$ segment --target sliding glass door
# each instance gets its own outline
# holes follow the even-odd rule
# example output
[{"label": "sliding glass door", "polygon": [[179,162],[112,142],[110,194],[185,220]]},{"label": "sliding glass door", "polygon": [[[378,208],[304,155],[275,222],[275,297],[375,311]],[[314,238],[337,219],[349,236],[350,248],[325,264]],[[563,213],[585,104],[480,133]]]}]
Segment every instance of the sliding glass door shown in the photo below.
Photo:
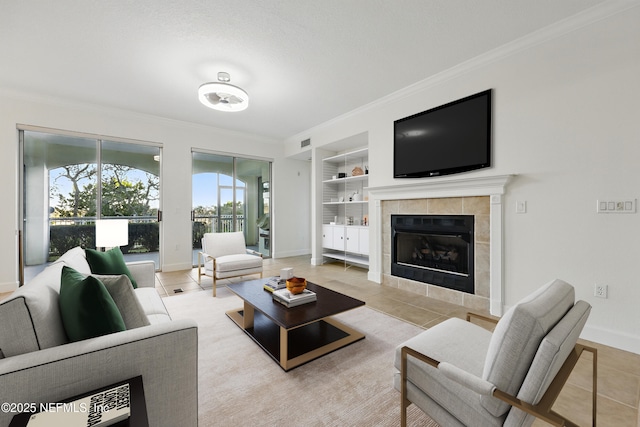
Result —
[{"label": "sliding glass door", "polygon": [[128,220],[129,243],[121,247],[126,259],[132,261],[139,259],[153,259],[157,269],[159,269],[160,237],[160,148],[156,146],[103,140],[100,143],[100,172],[101,180],[98,217],[102,219],[118,218]]},{"label": "sliding glass door", "polygon": [[158,216],[160,205],[160,146],[103,140],[98,138],[92,138],[23,130],[20,134],[22,159],[23,163],[21,182],[22,189],[21,272],[25,283],[47,265],[68,250],[76,246],[95,248],[95,219],[118,217],[129,221],[129,243],[121,248],[128,260],[140,257],[154,260],[159,268],[159,229]]},{"label": "sliding glass door", "polygon": [[211,232],[224,232],[243,231],[248,248],[261,251],[265,257],[270,257],[270,245],[269,234],[270,224],[269,211],[270,199],[269,186],[271,162],[195,151],[192,154],[192,219],[193,265],[197,265],[197,253],[201,248],[201,240],[204,233]]},{"label": "sliding glass door", "polygon": [[248,243],[251,242],[253,249],[262,253],[264,257],[270,257],[271,252],[270,247],[270,214],[269,210],[270,202],[270,187],[271,162],[260,160],[241,158],[236,158],[236,175],[240,181],[244,182],[246,186],[246,205],[244,211],[246,225],[245,228],[245,237]]}]

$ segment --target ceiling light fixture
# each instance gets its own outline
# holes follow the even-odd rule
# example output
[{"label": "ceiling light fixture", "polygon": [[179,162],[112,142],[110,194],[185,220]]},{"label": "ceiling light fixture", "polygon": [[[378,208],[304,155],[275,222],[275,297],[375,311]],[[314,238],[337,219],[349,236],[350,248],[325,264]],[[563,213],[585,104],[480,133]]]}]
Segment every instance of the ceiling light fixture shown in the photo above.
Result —
[{"label": "ceiling light fixture", "polygon": [[198,96],[200,101],[206,106],[216,110],[233,112],[245,110],[248,106],[249,100],[248,94],[242,89],[236,86],[229,84],[230,76],[227,72],[218,72],[218,82],[211,82],[201,85],[198,90]]}]

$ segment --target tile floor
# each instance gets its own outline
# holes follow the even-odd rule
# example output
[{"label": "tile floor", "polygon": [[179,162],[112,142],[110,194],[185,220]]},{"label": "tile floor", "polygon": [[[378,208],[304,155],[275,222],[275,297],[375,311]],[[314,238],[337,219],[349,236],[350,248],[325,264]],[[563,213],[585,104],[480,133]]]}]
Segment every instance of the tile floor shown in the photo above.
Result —
[{"label": "tile floor", "polygon": [[[367,271],[357,267],[346,267],[338,262],[315,267],[310,264],[308,256],[279,259],[266,259],[264,263],[264,277],[279,275],[280,268],[292,267],[296,275],[365,301],[369,307],[425,328],[432,326],[450,317],[464,317],[467,310],[461,307],[401,290],[379,285],[367,280]],[[591,342],[584,343],[598,348],[598,426],[640,427],[639,403],[640,399],[640,355],[619,350]],[[585,353],[564,388],[554,408],[558,412],[565,415],[581,426],[591,425],[591,381],[590,377],[591,357],[589,353]],[[156,288],[162,297],[181,295],[175,291],[180,289],[184,292],[193,292],[212,288],[211,278],[203,277],[201,286],[197,282],[197,269],[175,272],[157,272]],[[535,421],[534,426],[546,426],[545,422]],[[0,293],[0,301],[8,295]],[[218,287],[229,282],[219,281]],[[228,281],[237,281],[243,278],[235,278]]]}]

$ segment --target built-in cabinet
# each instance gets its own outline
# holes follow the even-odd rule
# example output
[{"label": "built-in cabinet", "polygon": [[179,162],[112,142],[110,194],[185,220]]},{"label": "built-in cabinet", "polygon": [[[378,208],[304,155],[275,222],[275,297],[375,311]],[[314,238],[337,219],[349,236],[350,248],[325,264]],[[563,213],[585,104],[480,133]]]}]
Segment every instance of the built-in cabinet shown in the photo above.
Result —
[{"label": "built-in cabinet", "polygon": [[325,158],[322,162],[322,235],[323,257],[343,261],[352,264],[368,265],[369,259],[368,196],[365,189],[368,185],[368,149],[365,148]]}]

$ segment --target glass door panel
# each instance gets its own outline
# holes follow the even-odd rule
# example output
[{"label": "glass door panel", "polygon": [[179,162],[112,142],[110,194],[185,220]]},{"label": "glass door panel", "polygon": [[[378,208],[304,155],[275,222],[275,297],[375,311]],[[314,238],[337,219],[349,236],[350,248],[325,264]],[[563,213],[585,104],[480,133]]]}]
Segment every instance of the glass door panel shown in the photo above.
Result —
[{"label": "glass door panel", "polygon": [[231,190],[233,182],[233,157],[207,153],[192,152],[192,240],[193,254],[192,261],[193,265],[197,265],[198,251],[202,249],[201,240],[205,232],[223,232],[233,231],[232,213],[231,204],[228,209],[224,209],[225,199],[232,200],[233,194]]},{"label": "glass door panel", "polygon": [[158,270],[160,255],[160,223],[158,219],[160,194],[160,148],[155,146],[139,145],[109,141],[102,141],[101,160],[101,219],[116,218],[127,219],[129,223],[128,230],[128,244],[120,247],[128,261],[138,259],[153,259]]},{"label": "glass door panel", "polygon": [[22,235],[23,257],[21,265],[25,284],[45,267],[47,263],[54,261],[68,250],[76,246],[95,247],[95,229],[97,174],[97,140],[28,131],[22,131],[22,158],[23,162],[22,191]]},{"label": "glass door panel", "polygon": [[23,167],[21,180],[22,190],[22,226],[20,231],[22,252],[20,262],[22,284],[26,283],[45,267],[73,247],[95,248],[95,221],[100,218],[123,217],[129,219],[129,245],[121,247],[127,261],[135,259],[137,254],[144,253],[143,259],[153,259],[159,268],[159,225],[157,219],[159,209],[160,161],[161,148],[156,146],[119,142],[105,141],[95,138],[71,136],[24,130],[20,132]]},{"label": "glass door panel", "polygon": [[[237,158],[209,153],[192,152],[192,193],[193,265],[197,265],[197,254],[201,247],[201,239],[205,232],[225,232],[240,231],[244,232],[247,246],[260,251],[266,256],[270,256],[270,248],[269,236],[270,222],[268,214],[269,199],[270,162],[265,161]],[[264,228],[258,229],[258,219]]]},{"label": "glass door panel", "polygon": [[[236,231],[234,221],[235,216],[234,215],[233,203],[234,199],[233,191],[233,187],[223,186],[219,186],[218,189],[218,209],[219,215],[217,219],[216,226],[213,230],[215,232],[229,232]],[[221,181],[225,181],[222,178]]]},{"label": "glass door panel", "polygon": [[270,214],[269,210],[270,202],[270,188],[271,162],[261,160],[236,158],[236,173],[237,181],[244,184],[243,188],[236,187],[236,206],[238,213],[242,212],[244,220],[244,230],[247,246],[262,253],[266,257],[270,257]]}]

